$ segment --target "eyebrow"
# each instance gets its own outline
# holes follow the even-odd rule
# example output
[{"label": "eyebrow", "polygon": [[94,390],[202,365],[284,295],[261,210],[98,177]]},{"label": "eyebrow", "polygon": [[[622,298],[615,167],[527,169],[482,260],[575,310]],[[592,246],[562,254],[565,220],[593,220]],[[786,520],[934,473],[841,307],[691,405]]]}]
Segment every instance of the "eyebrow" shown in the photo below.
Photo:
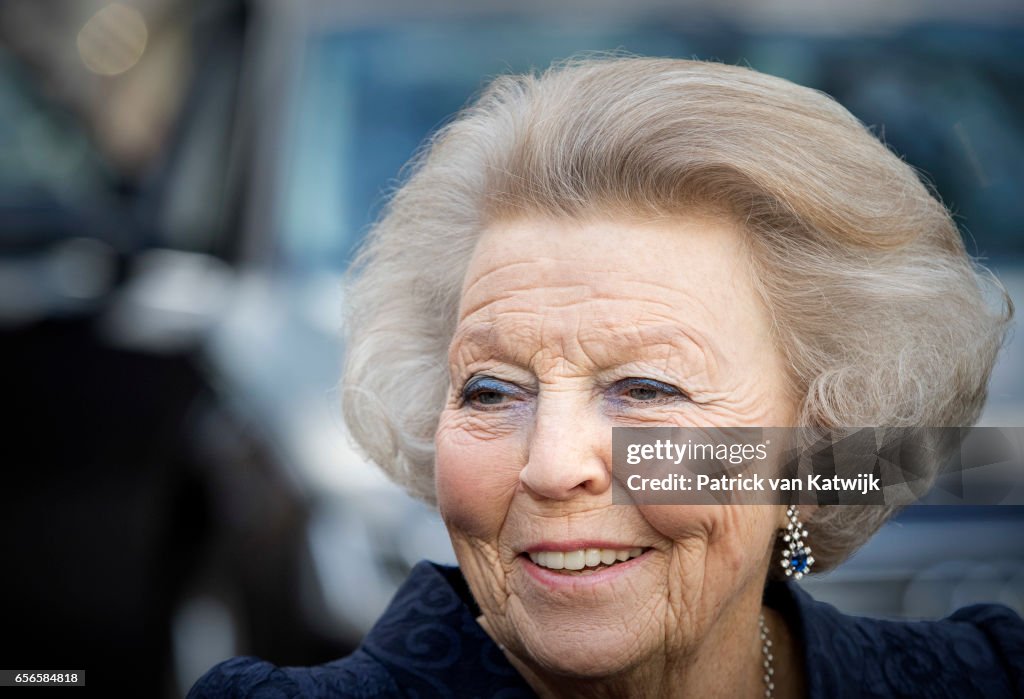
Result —
[{"label": "eyebrow", "polygon": [[[703,334],[677,324],[676,323],[631,324],[627,329],[618,328],[608,325],[601,325],[582,334],[579,339],[581,346],[585,349],[587,345],[597,342],[606,342],[620,346],[652,346],[675,345],[685,341],[702,355],[709,353],[718,354],[717,346]],[[499,329],[494,321],[478,322],[456,331],[449,346],[449,359],[453,358],[452,353],[462,346],[469,345],[492,355],[503,354],[510,346],[499,337]]]},{"label": "eyebrow", "polygon": [[498,352],[501,348],[501,343],[495,337],[497,330],[492,322],[476,322],[462,329],[457,329],[449,345],[449,358],[455,349],[464,345],[469,344],[493,354]]}]

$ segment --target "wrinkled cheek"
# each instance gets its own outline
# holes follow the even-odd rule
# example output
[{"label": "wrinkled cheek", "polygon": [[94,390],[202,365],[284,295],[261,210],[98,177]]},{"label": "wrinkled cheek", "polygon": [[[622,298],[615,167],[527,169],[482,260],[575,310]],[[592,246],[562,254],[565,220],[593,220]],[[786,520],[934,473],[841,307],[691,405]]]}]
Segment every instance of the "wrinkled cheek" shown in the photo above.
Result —
[{"label": "wrinkled cheek", "polygon": [[730,576],[740,576],[759,566],[768,549],[773,533],[770,508],[746,505],[715,506],[699,505],[695,506],[654,506],[640,507],[645,519],[665,537],[677,542],[680,550],[687,550],[702,557],[706,574],[714,576],[725,571],[733,571]]},{"label": "wrinkled cheek", "polygon": [[698,505],[651,505],[638,507],[645,520],[664,537],[676,541],[699,540],[706,541],[718,524],[717,508],[712,506]]},{"label": "wrinkled cheek", "polygon": [[435,484],[440,513],[453,536],[467,537],[495,544],[506,516],[513,496],[519,486],[520,467],[516,456],[520,450],[509,440],[475,440],[441,429],[436,438]]}]

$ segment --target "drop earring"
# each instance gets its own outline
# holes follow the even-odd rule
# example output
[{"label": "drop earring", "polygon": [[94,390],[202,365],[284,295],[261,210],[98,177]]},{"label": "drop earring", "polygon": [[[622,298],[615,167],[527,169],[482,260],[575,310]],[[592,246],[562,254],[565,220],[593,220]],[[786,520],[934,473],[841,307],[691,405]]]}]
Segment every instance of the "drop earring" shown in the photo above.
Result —
[{"label": "drop earring", "polygon": [[795,506],[787,509],[786,513],[789,520],[783,535],[783,540],[786,544],[782,551],[781,566],[785,569],[786,575],[799,579],[809,572],[815,560],[811,554],[811,548],[803,541],[809,534],[799,519],[799,510]]}]

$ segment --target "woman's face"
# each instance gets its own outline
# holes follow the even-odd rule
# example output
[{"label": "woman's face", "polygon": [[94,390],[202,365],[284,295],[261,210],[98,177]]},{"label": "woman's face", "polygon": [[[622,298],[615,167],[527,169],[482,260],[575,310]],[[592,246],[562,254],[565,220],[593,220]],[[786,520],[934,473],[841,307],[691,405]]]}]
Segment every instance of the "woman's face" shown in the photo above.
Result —
[{"label": "woman's face", "polygon": [[784,363],[770,336],[770,319],[754,289],[737,227],[718,219],[679,218],[655,223],[573,222],[533,219],[494,224],[481,237],[464,280],[458,323],[450,348],[451,391],[436,434],[436,484],[440,508],[463,571],[482,610],[490,633],[517,658],[537,670],[582,677],[606,676],[636,668],[653,659],[686,656],[716,634],[728,633],[730,620],[758,607],[774,531],[784,520],[779,508],[763,506],[613,506],[611,492],[612,426],[783,426],[793,424],[795,406],[786,385]]}]

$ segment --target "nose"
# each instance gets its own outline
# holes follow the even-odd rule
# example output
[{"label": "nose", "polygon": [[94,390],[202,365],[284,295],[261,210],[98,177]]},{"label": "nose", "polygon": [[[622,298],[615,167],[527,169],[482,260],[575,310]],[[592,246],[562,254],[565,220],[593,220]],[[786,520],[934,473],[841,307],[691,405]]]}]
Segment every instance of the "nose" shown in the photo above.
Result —
[{"label": "nose", "polygon": [[566,500],[585,494],[598,495],[607,491],[611,484],[611,430],[597,415],[588,415],[585,406],[574,408],[563,401],[545,401],[541,398],[530,438],[526,466],[520,471],[520,482],[534,498]]}]

